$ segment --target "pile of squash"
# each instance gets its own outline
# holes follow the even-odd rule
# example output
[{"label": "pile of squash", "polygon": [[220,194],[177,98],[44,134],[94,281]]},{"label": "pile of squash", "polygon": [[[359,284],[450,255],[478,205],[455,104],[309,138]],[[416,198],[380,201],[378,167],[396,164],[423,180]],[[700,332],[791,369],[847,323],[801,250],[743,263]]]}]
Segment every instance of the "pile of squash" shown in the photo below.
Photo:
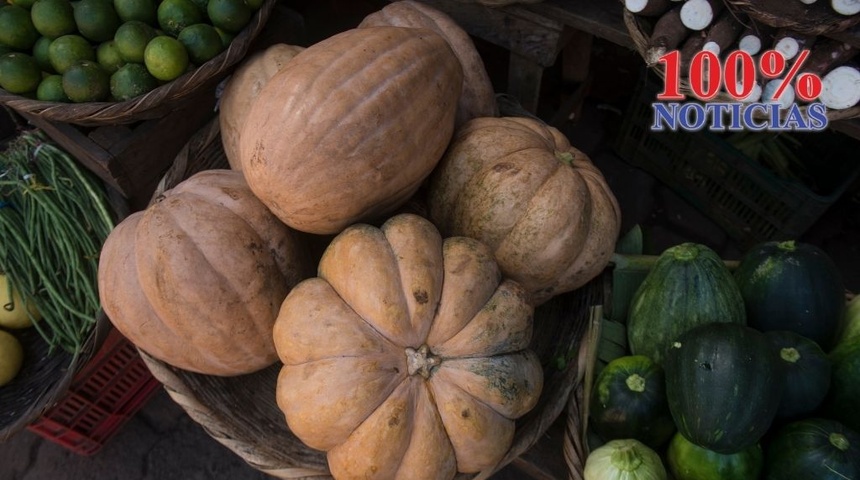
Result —
[{"label": "pile of squash", "polygon": [[148,209],[130,215],[114,230],[100,254],[99,290],[103,308],[118,330],[149,355],[178,368],[209,375],[242,375],[282,362],[282,370],[273,391],[288,427],[308,446],[325,452],[335,478],[452,478],[459,472],[476,472],[496,466],[512,442],[516,419],[534,408],[543,386],[543,369],[530,346],[534,308],[555,296],[578,288],[604,270],[614,249],[620,222],[619,206],[600,172],[562,133],[536,119],[498,117],[491,81],[468,35],[444,14],[417,2],[401,0],[367,17],[359,26],[306,47],[275,45],[247,59],[232,76],[219,103],[222,140],[232,169],[199,172],[157,198]]},{"label": "pile of squash", "polygon": [[860,478],[860,416],[856,405],[860,395],[860,299],[847,302],[839,271],[832,259],[820,248],[796,241],[770,242],[754,246],[737,262],[725,263],[705,245],[684,242],[661,253],[630,299],[625,326],[628,351],[608,362],[596,376],[589,404],[589,426],[597,445],[586,461],[585,480],[620,478],[606,472],[639,471],[628,478],[691,480],[727,479],[772,480]]}]

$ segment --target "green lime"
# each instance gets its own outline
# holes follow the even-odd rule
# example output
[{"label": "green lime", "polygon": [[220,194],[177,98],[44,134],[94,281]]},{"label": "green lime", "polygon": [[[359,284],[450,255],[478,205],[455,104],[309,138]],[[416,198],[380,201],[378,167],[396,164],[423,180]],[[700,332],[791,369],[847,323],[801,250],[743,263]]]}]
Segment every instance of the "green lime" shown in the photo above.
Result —
[{"label": "green lime", "polygon": [[200,65],[215,57],[223,51],[224,47],[220,36],[214,27],[208,24],[197,24],[186,27],[182,30],[177,38],[185,47],[188,52],[190,60],[195,64]]},{"label": "green lime", "polygon": [[84,60],[96,61],[96,56],[93,46],[84,38],[79,35],[71,34],[73,35],[65,35],[53,40],[49,46],[48,51],[48,57],[51,65],[57,73],[62,74],[72,65]]},{"label": "green lime", "polygon": [[129,62],[144,63],[144,51],[148,43],[157,36],[155,29],[146,23],[139,21],[128,21],[121,25],[115,34],[114,39],[120,54],[125,61]]},{"label": "green lime", "polygon": [[0,59],[0,87],[13,94],[22,94],[35,91],[40,83],[42,77],[41,70],[36,61],[32,56],[19,52],[11,52],[3,55]]},{"label": "green lime", "polygon": [[113,0],[114,8],[122,22],[126,22],[135,20],[143,22],[153,26],[157,24],[157,8],[155,0]]},{"label": "green lime", "polygon": [[232,41],[235,39],[236,35],[215,26],[216,31],[219,35],[221,39],[224,49],[228,48]]},{"label": "green lime", "polygon": [[210,0],[208,4],[207,11],[210,20],[213,25],[229,32],[236,33],[242,30],[249,22],[253,13],[251,9],[244,2],[244,0]]},{"label": "green lime", "polygon": [[6,3],[22,7],[29,10],[35,2],[37,0],[6,0]]},{"label": "green lime", "polygon": [[52,74],[44,77],[38,87],[36,93],[36,98],[41,101],[58,102],[62,102],[67,103],[71,101],[63,89],[63,84],[62,75],[56,74]]},{"label": "green lime", "polygon": [[74,10],[70,0],[37,0],[31,9],[31,19],[37,31],[44,36],[53,39],[63,35],[76,33],[77,27],[74,16]]},{"label": "green lime", "polygon": [[116,72],[120,67],[126,63],[120,54],[114,40],[111,40],[100,43],[96,50],[96,58],[98,63],[110,74]]},{"label": "green lime", "polygon": [[24,350],[19,340],[10,333],[0,330],[0,386],[7,385],[15,378],[22,368],[24,357]]},{"label": "green lime", "polygon": [[177,39],[170,36],[159,36],[151,40],[147,46],[144,53],[144,62],[149,72],[156,78],[163,81],[170,81],[180,76],[185,73],[190,64],[189,60],[188,53],[182,43]]},{"label": "green lime", "polygon": [[62,76],[63,89],[70,99],[72,101],[77,103],[101,101],[107,99],[110,94],[110,84],[109,75],[100,64],[93,61],[82,61],[71,66]]},{"label": "green lime", "polygon": [[259,10],[262,6],[264,2],[264,0],[245,0],[245,4],[251,9],[254,11]]},{"label": "green lime", "polygon": [[81,35],[94,42],[102,42],[112,39],[121,22],[114,8],[112,0],[81,0],[75,5],[74,12],[74,16],[76,24]]},{"label": "green lime", "polygon": [[119,101],[125,101],[142,95],[154,89],[159,86],[159,82],[156,78],[152,76],[144,65],[136,63],[128,63],[115,72],[110,79],[110,88],[112,96]]},{"label": "green lime", "polygon": [[36,42],[33,47],[33,56],[37,62],[42,71],[49,73],[56,73],[50,62],[49,55],[49,49],[52,42],[50,38],[42,36]]},{"label": "green lime", "polygon": [[16,5],[5,5],[0,8],[0,44],[5,45],[15,50],[24,51],[30,51],[38,38],[39,34],[32,22],[29,10]]},{"label": "green lime", "polygon": [[157,10],[157,17],[160,28],[169,35],[175,37],[180,33],[182,29],[188,26],[200,23],[204,23],[206,20],[205,12],[200,9],[192,0],[163,0]]}]

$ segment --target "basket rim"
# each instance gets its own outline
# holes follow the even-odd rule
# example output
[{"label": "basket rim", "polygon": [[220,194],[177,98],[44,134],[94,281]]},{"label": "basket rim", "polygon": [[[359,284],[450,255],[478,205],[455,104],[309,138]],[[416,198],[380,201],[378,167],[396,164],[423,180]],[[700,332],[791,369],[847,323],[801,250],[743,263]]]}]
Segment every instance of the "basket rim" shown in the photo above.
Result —
[{"label": "basket rim", "polygon": [[0,103],[22,114],[35,116],[46,120],[88,126],[111,125],[129,123],[154,117],[158,108],[167,107],[192,95],[198,88],[222,74],[238,62],[245,56],[254,40],[262,30],[278,0],[264,0],[263,4],[254,14],[249,22],[219,55],[176,79],[158,87],[143,95],[126,101],[114,102],[67,103],[39,101],[10,93],[0,88]]},{"label": "basket rim", "polygon": [[[206,380],[204,375],[180,369],[150,355],[145,350],[138,348],[139,353],[155,378],[162,382],[168,394],[178,404],[216,440],[224,445],[256,469],[279,478],[331,478],[324,461],[324,453],[303,445],[304,450],[299,453],[303,458],[286,457],[293,463],[289,464],[260,452],[246,432],[239,432],[233,425],[237,423],[215,406],[212,399],[191,386],[190,378]],[[458,473],[456,480],[488,478],[534,446],[565,410],[572,392],[581,390],[585,371],[582,354],[576,355],[561,369],[544,365],[544,383],[540,398],[535,408],[519,420],[512,443],[500,461],[494,466],[476,474]],[[216,145],[219,153],[224,153],[220,146],[219,119],[217,114],[210,122],[195,134],[177,156],[173,166],[164,176],[153,196],[153,202],[166,190],[200,170],[227,168],[226,157],[219,158],[215,163],[198,152]],[[569,332],[575,333],[563,346],[566,351],[579,352],[588,335],[588,311],[583,311],[584,318],[574,317],[578,312],[569,312],[557,321],[570,321]],[[602,295],[603,273],[583,288],[583,293],[570,292],[579,304],[592,299],[594,295]],[[280,369],[280,361],[255,374],[271,373],[270,369]],[[554,341],[553,346],[556,350],[558,346]],[[322,468],[311,468],[318,464]],[[323,457],[322,465],[318,460]],[[229,378],[223,381],[233,382]]]}]

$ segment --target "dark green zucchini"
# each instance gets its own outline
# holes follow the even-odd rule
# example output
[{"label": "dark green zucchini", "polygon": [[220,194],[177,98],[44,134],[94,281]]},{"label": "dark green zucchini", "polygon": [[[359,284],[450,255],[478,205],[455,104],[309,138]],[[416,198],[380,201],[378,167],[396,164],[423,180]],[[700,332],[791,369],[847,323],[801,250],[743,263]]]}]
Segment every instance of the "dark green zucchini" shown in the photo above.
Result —
[{"label": "dark green zucchini", "polygon": [[676,480],[757,480],[763,469],[764,461],[763,452],[759,443],[755,444],[737,453],[725,455],[703,448],[692,443],[679,433],[675,433],[669,445],[666,456],[669,469]]},{"label": "dark green zucchini", "polygon": [[766,480],[843,480],[860,478],[860,434],[833,420],[818,418],[809,418],[790,423],[778,430],[766,449]]},{"label": "dark green zucchini", "polygon": [[828,392],[831,381],[831,363],[826,354],[817,343],[798,334],[790,331],[770,331],[765,333],[780,361],[785,374],[785,383],[777,416],[783,418],[793,418],[813,411],[820,406]]},{"label": "dark green zucchini", "polygon": [[780,330],[793,331],[816,342],[827,352],[831,347],[841,324],[845,305],[844,288],[839,271],[832,259],[822,249],[809,244],[792,241],[779,242],[765,242],[750,249],[741,260],[734,274],[746,307],[748,325],[761,331]]},{"label": "dark green zucchini", "polygon": [[632,354],[645,355],[660,364],[667,349],[676,338],[686,331],[699,325],[716,322],[725,322],[745,324],[745,312],[742,298],[729,270],[715,252],[706,246],[693,243],[684,243],[670,248],[664,251],[633,296],[628,316],[628,341]]},{"label": "dark green zucchini", "polygon": [[669,408],[678,429],[689,441],[701,447],[723,454],[733,454],[744,450],[759,442],[771,425],[778,409],[784,380],[777,358],[764,334],[746,326],[733,323],[713,323],[700,326],[688,331],[679,337],[668,351],[664,365]]},{"label": "dark green zucchini", "polygon": [[669,411],[665,391],[665,380],[663,369],[645,356],[624,356],[612,360],[599,374],[593,386],[589,409],[590,422],[589,426],[605,441],[629,438],[636,439],[653,448],[657,448],[666,443],[675,431],[673,420]]}]

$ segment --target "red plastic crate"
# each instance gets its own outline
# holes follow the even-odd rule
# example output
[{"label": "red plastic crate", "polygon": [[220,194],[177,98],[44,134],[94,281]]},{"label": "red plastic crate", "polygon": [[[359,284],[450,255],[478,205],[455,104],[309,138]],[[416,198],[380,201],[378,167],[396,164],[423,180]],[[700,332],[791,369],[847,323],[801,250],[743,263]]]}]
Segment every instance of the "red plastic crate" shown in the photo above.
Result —
[{"label": "red plastic crate", "polygon": [[100,350],[76,376],[67,394],[55,405],[29,426],[29,430],[80,455],[92,455],[99,451],[108,439],[148,401],[161,385],[151,374],[133,345],[116,330],[112,329]]}]

